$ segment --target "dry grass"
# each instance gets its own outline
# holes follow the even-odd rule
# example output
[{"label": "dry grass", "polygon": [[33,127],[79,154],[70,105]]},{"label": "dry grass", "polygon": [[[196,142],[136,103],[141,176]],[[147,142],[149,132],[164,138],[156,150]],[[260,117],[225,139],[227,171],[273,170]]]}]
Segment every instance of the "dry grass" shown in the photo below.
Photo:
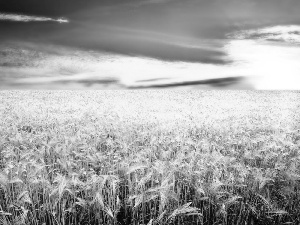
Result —
[{"label": "dry grass", "polygon": [[0,224],[29,225],[57,224],[61,225],[84,224],[237,224],[300,224],[300,113],[300,92],[250,92],[226,91],[191,92],[135,91],[69,92],[64,91],[52,92],[1,91],[0,99]]}]

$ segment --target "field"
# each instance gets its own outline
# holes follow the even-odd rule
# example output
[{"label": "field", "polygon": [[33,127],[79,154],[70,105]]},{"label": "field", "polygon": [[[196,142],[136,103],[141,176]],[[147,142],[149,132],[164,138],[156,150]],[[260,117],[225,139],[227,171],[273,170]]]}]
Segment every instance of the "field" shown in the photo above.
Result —
[{"label": "field", "polygon": [[209,225],[232,224],[237,225],[300,224],[300,92],[214,91],[29,91],[0,91],[0,225],[72,225],[125,224],[144,225],[190,224]]}]

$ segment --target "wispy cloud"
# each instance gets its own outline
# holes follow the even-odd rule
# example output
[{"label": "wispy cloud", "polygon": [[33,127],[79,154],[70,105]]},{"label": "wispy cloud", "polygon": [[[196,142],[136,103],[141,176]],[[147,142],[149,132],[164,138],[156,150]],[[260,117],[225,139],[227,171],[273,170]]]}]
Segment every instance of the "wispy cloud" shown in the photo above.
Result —
[{"label": "wispy cloud", "polygon": [[289,43],[300,44],[300,26],[298,25],[290,25],[286,26],[272,26],[259,29],[242,30],[228,36],[234,38],[239,39],[246,39],[263,40],[280,41]]},{"label": "wispy cloud", "polygon": [[0,21],[2,20],[7,21],[24,22],[42,22],[51,21],[61,23],[66,23],[70,22],[68,20],[64,18],[60,18],[56,19],[47,17],[34,16],[24,15],[16,14],[12,14],[0,13]]}]

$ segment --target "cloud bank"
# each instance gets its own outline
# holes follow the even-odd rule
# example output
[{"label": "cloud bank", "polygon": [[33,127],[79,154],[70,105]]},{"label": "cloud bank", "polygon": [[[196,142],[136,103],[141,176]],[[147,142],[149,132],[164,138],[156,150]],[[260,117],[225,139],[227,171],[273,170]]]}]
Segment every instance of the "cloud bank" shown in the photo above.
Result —
[{"label": "cloud bank", "polygon": [[24,15],[16,14],[12,14],[0,13],[0,21],[7,21],[24,22],[44,22],[51,21],[61,23],[66,23],[70,22],[66,19],[62,18],[55,19],[47,17],[34,16]]},{"label": "cloud bank", "polygon": [[239,31],[229,35],[230,38],[243,39],[263,40],[270,41],[277,41],[289,43],[300,44],[300,26],[298,25],[289,25],[287,26],[271,26],[259,29],[252,29]]}]

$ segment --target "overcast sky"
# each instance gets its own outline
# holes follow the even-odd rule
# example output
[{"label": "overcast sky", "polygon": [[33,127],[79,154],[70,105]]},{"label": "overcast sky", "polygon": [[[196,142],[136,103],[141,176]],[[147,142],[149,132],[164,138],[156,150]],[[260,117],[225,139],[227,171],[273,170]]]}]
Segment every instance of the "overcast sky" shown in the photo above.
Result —
[{"label": "overcast sky", "polygon": [[0,0],[0,39],[1,43],[12,42],[38,43],[40,45],[57,45],[74,48],[107,52],[126,55],[152,58],[167,61],[177,61],[221,65],[226,65],[232,63],[232,58],[228,57],[228,53],[223,48],[231,34],[239,31],[281,25],[296,25],[300,23],[300,0],[294,0],[168,0],[53,0]]}]

